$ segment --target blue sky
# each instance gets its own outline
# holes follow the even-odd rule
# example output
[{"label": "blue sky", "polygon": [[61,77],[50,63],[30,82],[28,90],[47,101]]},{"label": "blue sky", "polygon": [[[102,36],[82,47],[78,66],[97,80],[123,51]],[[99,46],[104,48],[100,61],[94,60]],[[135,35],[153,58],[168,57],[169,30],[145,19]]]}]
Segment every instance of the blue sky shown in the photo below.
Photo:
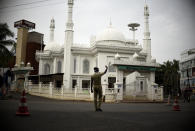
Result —
[{"label": "blue sky", "polygon": [[[191,48],[195,48],[195,5],[193,0],[147,0],[148,5],[150,10],[150,26],[152,45],[152,56],[158,60],[156,61],[161,63],[164,61],[175,59],[180,59],[180,54],[183,50]],[[111,18],[113,26],[124,34],[127,39],[132,39],[132,33],[128,29],[127,24],[134,22],[136,22],[141,25],[136,32],[136,40],[137,38],[142,46],[143,40],[143,25],[144,19],[143,14],[144,0],[75,0],[74,8],[73,12],[74,32],[74,43],[89,44],[90,38],[91,35],[95,35],[103,30],[108,26]],[[17,21],[21,19],[25,19],[36,23],[36,28],[37,29],[33,30],[44,34],[44,39],[46,45],[48,41],[50,19],[54,17],[56,23],[55,34],[55,39],[59,44],[64,44],[64,37],[65,25],[67,18],[67,0],[47,0],[37,3],[33,3],[40,0],[16,0],[1,0],[0,5],[0,22],[7,22],[10,28],[17,36],[17,30],[13,26],[15,21]],[[30,4],[21,6],[15,6],[17,5],[26,4],[24,3],[32,3],[34,4]]]}]

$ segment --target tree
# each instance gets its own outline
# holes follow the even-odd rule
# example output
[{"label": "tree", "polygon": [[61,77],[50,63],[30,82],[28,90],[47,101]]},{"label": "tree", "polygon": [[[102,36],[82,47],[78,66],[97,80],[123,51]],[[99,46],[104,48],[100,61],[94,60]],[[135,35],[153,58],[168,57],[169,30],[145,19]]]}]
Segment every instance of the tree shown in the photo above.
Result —
[{"label": "tree", "polygon": [[163,62],[162,66],[161,64],[159,69],[156,73],[156,81],[157,79],[156,83],[157,83],[164,86],[164,92],[167,96],[169,94],[173,95],[177,95],[177,93],[181,93],[180,86],[179,82],[180,82],[179,65],[179,61],[177,60],[172,60],[174,61],[169,61]]},{"label": "tree", "polygon": [[9,62],[13,57],[14,53],[8,50],[7,46],[14,46],[16,45],[15,41],[14,41],[10,39],[7,40],[7,38],[12,38],[14,37],[14,33],[11,31],[6,23],[0,23],[0,67],[7,67]]}]

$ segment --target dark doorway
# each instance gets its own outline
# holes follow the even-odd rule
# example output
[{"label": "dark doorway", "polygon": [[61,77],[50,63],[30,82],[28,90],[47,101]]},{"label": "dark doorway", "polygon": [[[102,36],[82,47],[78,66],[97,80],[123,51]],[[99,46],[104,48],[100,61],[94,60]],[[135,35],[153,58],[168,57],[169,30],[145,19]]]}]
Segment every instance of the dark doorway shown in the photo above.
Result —
[{"label": "dark doorway", "polygon": [[57,88],[61,88],[62,82],[60,81],[56,81],[56,86]]},{"label": "dark doorway", "polygon": [[124,77],[123,80],[123,92],[127,91],[126,90],[126,77]]},{"label": "dark doorway", "polygon": [[114,83],[116,83],[116,77],[108,77],[108,88],[114,88]]},{"label": "dark doorway", "polygon": [[77,83],[77,80],[72,80],[72,88],[76,88],[75,87]]},{"label": "dark doorway", "polygon": [[140,81],[140,90],[143,91],[143,81]]}]

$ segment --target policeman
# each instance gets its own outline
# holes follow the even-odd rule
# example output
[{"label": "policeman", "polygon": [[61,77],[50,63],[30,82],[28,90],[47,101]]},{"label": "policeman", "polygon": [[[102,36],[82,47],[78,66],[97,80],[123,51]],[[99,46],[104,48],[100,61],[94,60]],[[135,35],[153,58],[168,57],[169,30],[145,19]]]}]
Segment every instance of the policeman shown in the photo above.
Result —
[{"label": "policeman", "polygon": [[[99,72],[99,68],[98,67],[94,67],[94,72],[96,72],[92,75],[91,80],[91,91],[93,94],[93,90],[94,88],[94,99],[95,111],[99,111],[102,112],[101,106],[102,98],[102,92],[101,79],[102,75],[103,75],[107,72],[107,68],[109,67],[105,66],[106,68],[104,72],[102,73]],[[97,96],[99,96],[99,102],[97,102]],[[93,89],[92,88],[93,85]]]}]

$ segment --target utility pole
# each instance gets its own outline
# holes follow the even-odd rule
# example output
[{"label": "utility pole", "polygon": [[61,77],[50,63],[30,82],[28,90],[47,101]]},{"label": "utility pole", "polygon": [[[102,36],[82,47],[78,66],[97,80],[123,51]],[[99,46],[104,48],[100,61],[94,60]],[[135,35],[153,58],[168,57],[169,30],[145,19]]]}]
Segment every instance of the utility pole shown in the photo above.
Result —
[{"label": "utility pole", "polygon": [[[41,56],[43,52],[42,50],[43,40],[43,35],[41,35],[41,46],[40,59],[40,68],[42,68],[42,65]],[[41,74],[39,70],[39,72],[39,84],[40,82],[40,76]]]}]

